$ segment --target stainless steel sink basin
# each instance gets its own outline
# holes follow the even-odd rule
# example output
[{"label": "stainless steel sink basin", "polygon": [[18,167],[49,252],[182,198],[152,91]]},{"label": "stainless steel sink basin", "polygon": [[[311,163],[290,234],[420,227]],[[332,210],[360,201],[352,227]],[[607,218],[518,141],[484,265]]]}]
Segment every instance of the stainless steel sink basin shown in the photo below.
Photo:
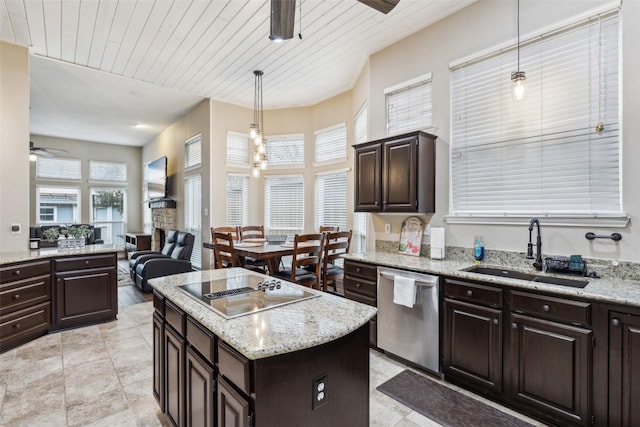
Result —
[{"label": "stainless steel sink basin", "polygon": [[490,267],[478,265],[475,265],[464,269],[462,271],[507,278],[523,280],[542,283],[580,288],[584,288],[589,282],[588,280],[578,279],[572,279],[549,276],[543,276],[519,271],[496,267]]}]

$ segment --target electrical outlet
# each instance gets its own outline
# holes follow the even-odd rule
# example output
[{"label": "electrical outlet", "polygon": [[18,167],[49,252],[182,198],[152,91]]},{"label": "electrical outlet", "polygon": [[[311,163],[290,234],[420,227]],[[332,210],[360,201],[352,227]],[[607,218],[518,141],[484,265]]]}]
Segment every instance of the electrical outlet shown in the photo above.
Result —
[{"label": "electrical outlet", "polygon": [[390,232],[391,234],[391,224],[387,223],[386,225],[385,223],[385,233],[389,234]]},{"label": "electrical outlet", "polygon": [[323,374],[323,375],[312,380],[312,386],[313,388],[312,393],[313,398],[312,405],[312,409],[318,408],[324,405],[328,402],[327,386],[328,374]]}]

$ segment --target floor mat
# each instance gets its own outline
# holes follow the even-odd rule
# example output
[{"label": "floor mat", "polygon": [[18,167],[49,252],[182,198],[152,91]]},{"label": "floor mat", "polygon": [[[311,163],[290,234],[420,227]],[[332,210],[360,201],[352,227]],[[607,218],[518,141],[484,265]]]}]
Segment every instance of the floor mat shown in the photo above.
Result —
[{"label": "floor mat", "polygon": [[517,427],[532,426],[532,424],[514,417],[499,410],[449,388],[441,385],[423,376],[411,371],[406,370],[377,387],[379,391],[431,419],[445,426],[512,426]]},{"label": "floor mat", "polygon": [[117,268],[118,272],[118,287],[126,286],[130,286],[134,285],[134,284],[131,279],[129,273],[128,264],[129,263],[125,264],[119,261],[118,264]]}]

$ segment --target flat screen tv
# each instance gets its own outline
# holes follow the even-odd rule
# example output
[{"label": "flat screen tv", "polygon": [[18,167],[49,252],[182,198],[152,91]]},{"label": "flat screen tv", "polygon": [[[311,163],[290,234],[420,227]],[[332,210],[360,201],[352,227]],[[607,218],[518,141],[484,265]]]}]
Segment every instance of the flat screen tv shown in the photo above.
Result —
[{"label": "flat screen tv", "polygon": [[150,200],[166,198],[168,197],[167,186],[167,157],[163,155],[163,157],[154,161],[149,163],[147,167],[148,174],[147,175],[147,181],[148,199]]}]

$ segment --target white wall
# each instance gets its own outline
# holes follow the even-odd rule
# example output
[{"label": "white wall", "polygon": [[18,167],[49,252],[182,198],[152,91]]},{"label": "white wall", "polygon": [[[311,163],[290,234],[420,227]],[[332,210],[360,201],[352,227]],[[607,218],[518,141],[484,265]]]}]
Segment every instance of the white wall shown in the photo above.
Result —
[{"label": "white wall", "polygon": [[[448,67],[450,63],[516,39],[516,1],[481,0],[445,19],[371,56],[368,70],[369,90],[369,138],[374,139],[385,136],[384,89],[427,72],[433,73],[433,121],[437,137],[436,214],[424,217],[432,225],[445,225],[447,245],[471,248],[473,235],[484,235],[487,250],[495,249],[524,252],[528,238],[528,221],[513,225],[463,225],[447,224],[445,218],[449,211],[450,75]],[[640,50],[637,45],[640,35],[640,1],[627,1],[622,3],[622,86],[624,90],[622,97],[623,124],[622,129],[623,207],[631,219],[630,225],[623,229],[595,227],[549,227],[541,217],[543,232],[543,251],[547,254],[563,255],[580,254],[588,257],[640,261],[639,228],[634,224],[640,220],[640,195],[636,188],[640,178],[640,144],[636,144],[640,131],[640,121],[636,118],[640,107]],[[544,28],[564,22],[589,10],[611,3],[606,1],[561,1],[521,0],[521,35],[533,34]],[[374,225],[379,239],[393,240],[397,237],[384,234],[384,223],[392,223],[392,231],[398,231],[404,217],[385,215],[374,215]],[[591,243],[583,237],[588,230],[601,235],[619,231],[623,236],[622,241],[615,243],[610,240],[599,239]]]}]

